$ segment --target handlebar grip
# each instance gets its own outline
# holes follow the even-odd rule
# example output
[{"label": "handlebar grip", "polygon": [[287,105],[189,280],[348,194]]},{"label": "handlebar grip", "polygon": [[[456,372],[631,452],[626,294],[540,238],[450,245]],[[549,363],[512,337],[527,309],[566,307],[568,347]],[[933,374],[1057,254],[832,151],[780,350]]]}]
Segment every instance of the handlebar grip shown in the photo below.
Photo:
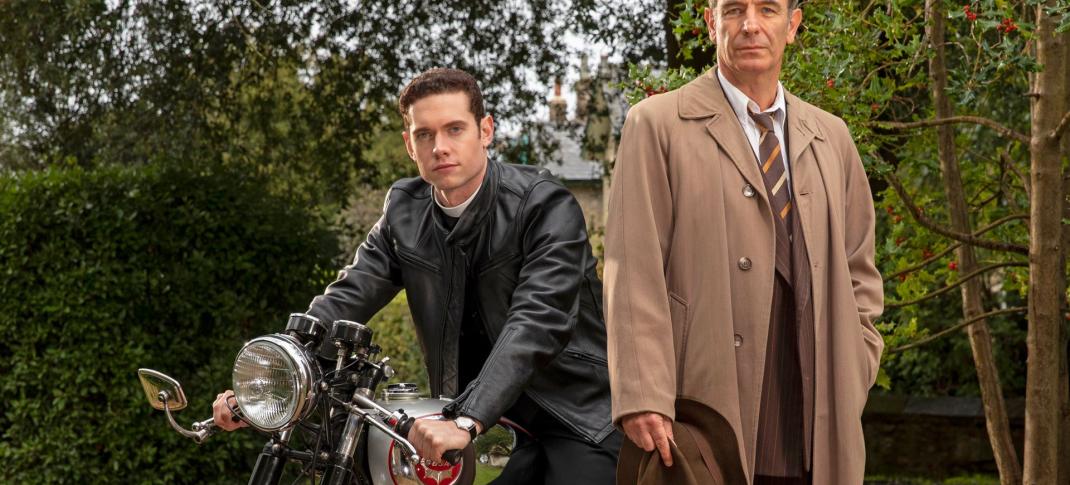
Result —
[{"label": "handlebar grip", "polygon": [[407,416],[403,419],[399,420],[395,426],[395,430],[399,435],[408,439],[408,434],[416,419]]},{"label": "handlebar grip", "polygon": [[216,431],[218,428],[214,421],[214,418],[209,418],[200,422],[194,422],[192,427],[195,431],[208,430],[212,432]]},{"label": "handlebar grip", "polygon": [[455,465],[461,461],[463,457],[463,450],[459,449],[452,449],[454,450],[449,450],[443,453],[443,459],[451,465]]}]

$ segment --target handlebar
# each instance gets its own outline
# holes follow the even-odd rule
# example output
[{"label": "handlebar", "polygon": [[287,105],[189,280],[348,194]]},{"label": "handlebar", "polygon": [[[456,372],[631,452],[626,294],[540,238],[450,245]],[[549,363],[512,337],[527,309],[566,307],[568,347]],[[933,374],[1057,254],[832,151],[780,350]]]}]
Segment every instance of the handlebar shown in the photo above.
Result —
[{"label": "handlebar", "polygon": [[187,430],[181,427],[175,420],[171,412],[168,402],[171,398],[170,394],[165,390],[160,392],[158,396],[163,405],[166,416],[171,427],[183,436],[191,439],[199,444],[203,442],[218,430],[212,418],[199,422],[193,423],[192,427],[193,431]]},{"label": "handlebar", "polygon": [[449,450],[443,453],[443,459],[451,465],[455,465],[460,462],[463,457],[463,450],[457,449],[452,449],[454,450]]}]

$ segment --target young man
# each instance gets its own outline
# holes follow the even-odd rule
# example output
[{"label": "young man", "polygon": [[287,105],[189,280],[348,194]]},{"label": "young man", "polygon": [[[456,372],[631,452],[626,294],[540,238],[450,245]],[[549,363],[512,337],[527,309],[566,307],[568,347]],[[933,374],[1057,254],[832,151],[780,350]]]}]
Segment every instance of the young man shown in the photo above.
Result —
[{"label": "young man", "polygon": [[677,90],[644,100],[629,111],[614,172],[606,241],[606,303],[614,418],[632,441],[621,450],[620,483],[721,483],[854,485],[863,482],[864,450],[860,416],[877,372],[883,341],[872,323],[883,309],[882,281],[874,263],[874,208],[866,174],[844,121],[787,93],[778,81],[786,45],[792,43],[803,16],[795,0],[711,0],[704,17],[717,48],[717,68]]},{"label": "young man", "polygon": [[[473,76],[455,69],[432,69],[417,76],[402,90],[398,105],[406,127],[402,135],[408,152],[419,168],[420,178],[399,180],[388,193],[382,216],[339,279],[313,300],[308,312],[326,322],[342,319],[365,322],[404,287],[423,350],[432,394],[456,397],[443,411],[450,421],[419,420],[408,436],[421,455],[439,461],[444,451],[461,448],[504,415],[533,434],[519,443],[497,483],[612,483],[621,436],[611,425],[604,322],[601,313],[601,287],[580,207],[569,191],[545,172],[532,167],[502,164],[487,158],[494,131],[493,118],[485,113],[481,92]],[[216,424],[233,429],[223,394],[215,403]]]}]

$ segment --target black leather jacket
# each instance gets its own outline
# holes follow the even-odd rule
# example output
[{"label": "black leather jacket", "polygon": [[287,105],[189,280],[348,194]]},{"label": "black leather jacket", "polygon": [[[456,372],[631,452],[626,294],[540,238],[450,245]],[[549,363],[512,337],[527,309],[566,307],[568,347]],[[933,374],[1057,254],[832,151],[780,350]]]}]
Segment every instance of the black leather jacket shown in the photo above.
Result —
[{"label": "black leather jacket", "polygon": [[[612,431],[601,287],[580,207],[571,193],[547,173],[532,167],[503,164],[491,160],[478,194],[450,232],[433,200],[431,186],[420,178],[404,179],[394,184],[386,197],[384,213],[357,252],[355,260],[323,294],[314,299],[308,312],[326,322],[343,319],[365,322],[402,288],[406,289],[411,312],[422,347],[432,395],[457,396],[443,412],[470,416],[488,425],[497,421],[523,393],[586,439],[599,442]],[[478,291],[478,315],[494,345],[479,375],[458,396],[458,348],[468,271],[476,283],[469,291]]]}]

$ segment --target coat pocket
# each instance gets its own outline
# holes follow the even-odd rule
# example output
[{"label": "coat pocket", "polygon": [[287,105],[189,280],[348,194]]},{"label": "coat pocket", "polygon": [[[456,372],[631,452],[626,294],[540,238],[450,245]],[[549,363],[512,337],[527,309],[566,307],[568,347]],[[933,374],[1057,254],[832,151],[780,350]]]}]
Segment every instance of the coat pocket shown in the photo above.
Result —
[{"label": "coat pocket", "polygon": [[676,354],[677,382],[677,389],[681,388],[686,362],[687,347],[690,327],[688,303],[681,297],[673,293],[669,293],[670,315],[673,332],[674,345]]},{"label": "coat pocket", "polygon": [[436,265],[421,258],[417,255],[409,250],[397,247],[396,252],[399,258],[404,264],[424,270],[437,275],[440,271],[440,268]]}]

